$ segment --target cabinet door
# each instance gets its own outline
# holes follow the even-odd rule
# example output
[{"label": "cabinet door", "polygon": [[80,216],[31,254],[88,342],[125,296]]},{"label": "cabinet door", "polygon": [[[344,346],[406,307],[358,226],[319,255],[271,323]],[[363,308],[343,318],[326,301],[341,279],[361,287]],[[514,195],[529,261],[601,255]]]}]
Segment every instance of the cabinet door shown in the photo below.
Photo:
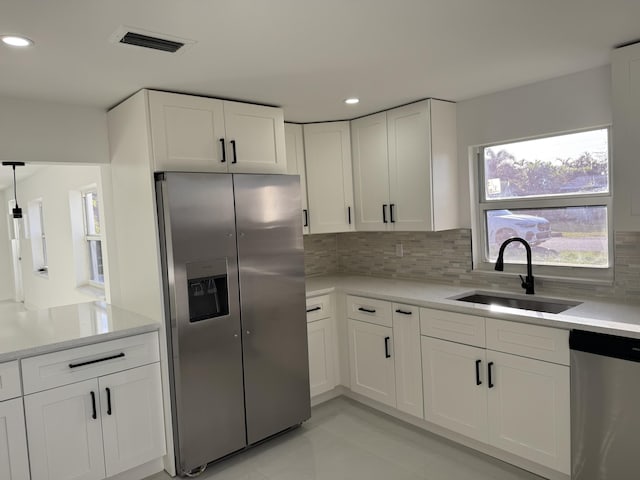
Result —
[{"label": "cabinet door", "polygon": [[354,231],[354,219],[351,152],[349,122],[331,122],[327,123],[304,125],[305,161],[306,165],[309,212],[310,233],[326,233]]},{"label": "cabinet door", "polygon": [[389,190],[389,169],[387,145],[387,121],[386,112],[376,114],[351,121],[351,133],[353,160],[354,194],[356,215],[355,222],[357,231],[381,231],[389,229],[391,225]]},{"label": "cabinet door", "polygon": [[160,372],[159,362],[113,374],[99,378],[106,474],[109,477],[162,456],[166,453]]},{"label": "cabinet door", "polygon": [[570,374],[569,367],[502,353],[487,351],[487,361],[492,363],[492,379],[493,387],[488,388],[489,436],[489,444],[567,474],[570,474]]},{"label": "cabinet door", "polygon": [[29,480],[29,470],[22,398],[16,398],[16,399],[0,402],[0,480]]},{"label": "cabinet door", "polygon": [[335,387],[334,372],[334,351],[333,344],[334,340],[332,324],[333,318],[324,318],[307,324],[308,330],[310,392],[311,397],[330,390]]},{"label": "cabinet door", "polygon": [[221,100],[162,92],[149,91],[149,108],[155,171],[187,171],[226,172],[231,159],[227,157],[225,162],[222,141],[225,137],[225,132],[223,102]]},{"label": "cabinet door", "polygon": [[32,480],[97,480],[105,478],[105,474],[98,383],[96,379],[93,379],[29,395],[24,397],[28,441]]},{"label": "cabinet door", "polygon": [[428,100],[387,111],[390,202],[393,206],[394,228],[398,230],[418,231],[433,230],[432,207],[431,136],[429,106]]},{"label": "cabinet door", "polygon": [[395,407],[396,403],[395,374],[394,361],[392,353],[393,344],[392,329],[390,328],[349,319],[348,324],[350,371],[351,389],[356,392],[388,405]]},{"label": "cabinet door", "polygon": [[309,234],[308,211],[307,190],[306,177],[305,160],[303,139],[302,126],[297,124],[285,123],[285,137],[287,164],[287,172],[290,174],[296,174],[300,176],[301,198],[301,204],[303,219],[303,234]]},{"label": "cabinet door", "polygon": [[423,418],[423,397],[422,374],[419,307],[399,304],[393,304],[393,325],[394,357],[396,384],[396,394],[397,408],[402,411],[418,417]]},{"label": "cabinet door", "polygon": [[283,112],[278,108],[224,101],[224,114],[227,145],[227,157],[229,164],[229,172],[236,173],[286,173],[286,159],[284,125]]},{"label": "cabinet door", "polygon": [[425,420],[483,442],[487,442],[487,403],[486,380],[484,372],[486,366],[484,349],[469,346],[423,336],[421,340],[422,350]]}]

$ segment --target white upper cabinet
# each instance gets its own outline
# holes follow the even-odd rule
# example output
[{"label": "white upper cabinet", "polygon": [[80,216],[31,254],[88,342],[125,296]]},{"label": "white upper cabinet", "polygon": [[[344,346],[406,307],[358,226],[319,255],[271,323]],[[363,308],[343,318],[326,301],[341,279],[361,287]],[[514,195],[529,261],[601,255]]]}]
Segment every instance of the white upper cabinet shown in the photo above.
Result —
[{"label": "white upper cabinet", "polygon": [[309,124],[303,126],[306,164],[310,233],[323,233],[354,231],[353,187],[352,180],[351,147],[349,122],[328,122],[330,123]]},{"label": "white upper cabinet", "polygon": [[285,138],[287,165],[287,173],[292,174],[296,174],[300,176],[302,218],[303,222],[303,233],[308,235],[309,231],[308,205],[307,194],[306,173],[302,125],[289,123],[285,123]]},{"label": "white upper cabinet", "polygon": [[286,162],[283,113],[282,109],[188,95],[154,91],[148,91],[154,166],[155,171],[187,171],[265,173],[286,173]]},{"label": "white upper cabinet", "polygon": [[459,227],[458,216],[456,121],[455,104],[436,100],[427,100],[352,121],[354,177],[356,208],[356,229],[361,230],[434,231]]}]

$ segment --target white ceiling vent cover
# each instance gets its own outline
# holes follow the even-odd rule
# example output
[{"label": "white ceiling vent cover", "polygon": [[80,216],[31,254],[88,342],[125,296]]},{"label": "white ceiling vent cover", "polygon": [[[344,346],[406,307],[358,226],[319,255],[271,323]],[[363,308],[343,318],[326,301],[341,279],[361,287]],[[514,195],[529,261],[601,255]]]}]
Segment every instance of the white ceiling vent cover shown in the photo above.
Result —
[{"label": "white ceiling vent cover", "polygon": [[195,41],[164,34],[149,31],[138,28],[125,26],[121,26],[110,36],[109,41],[116,44],[139,47],[160,51],[172,53],[181,53],[189,46],[195,43]]}]

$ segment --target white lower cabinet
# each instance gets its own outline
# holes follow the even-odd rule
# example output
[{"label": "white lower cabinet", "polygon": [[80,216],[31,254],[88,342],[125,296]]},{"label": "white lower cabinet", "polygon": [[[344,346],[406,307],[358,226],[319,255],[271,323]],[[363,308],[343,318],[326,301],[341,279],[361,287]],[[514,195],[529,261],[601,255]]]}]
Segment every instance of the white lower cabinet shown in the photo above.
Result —
[{"label": "white lower cabinet", "polygon": [[492,372],[492,385],[487,390],[488,397],[489,443],[496,447],[565,473],[570,474],[570,370],[568,366],[551,363],[499,352],[487,351],[487,360]]},{"label": "white lower cabinet", "polygon": [[423,414],[423,396],[422,379],[419,307],[394,303],[392,316],[393,320],[393,347],[396,384],[396,408],[401,411],[422,418]]},{"label": "white lower cabinet", "polygon": [[315,396],[333,389],[336,385],[334,371],[334,364],[333,360],[334,356],[334,339],[332,323],[332,318],[325,318],[308,323],[309,381],[310,379],[310,393],[311,397]]},{"label": "white lower cabinet", "polygon": [[422,363],[424,390],[425,420],[483,442],[488,441],[487,424],[487,398],[486,385],[483,377],[486,353],[484,349],[428,337],[422,337]]},{"label": "white lower cabinet", "polygon": [[29,480],[29,470],[26,439],[24,423],[24,415],[22,398],[17,398],[0,402],[0,480]]},{"label": "white lower cabinet", "polygon": [[351,319],[348,319],[348,328],[351,390],[388,405],[396,407],[396,400],[395,366],[392,354],[393,342],[392,328]]},{"label": "white lower cabinet", "polygon": [[165,455],[165,443],[159,363],[148,365],[64,386],[25,396],[26,419],[31,467],[32,480],[98,480],[109,477]]},{"label": "white lower cabinet", "polygon": [[97,480],[105,478],[104,459],[98,383],[97,378],[25,396],[25,407],[32,480]]},{"label": "white lower cabinet", "polygon": [[109,477],[165,455],[165,443],[160,372],[159,363],[149,365],[116,373],[99,378],[98,382],[101,395],[101,413],[106,475]]}]

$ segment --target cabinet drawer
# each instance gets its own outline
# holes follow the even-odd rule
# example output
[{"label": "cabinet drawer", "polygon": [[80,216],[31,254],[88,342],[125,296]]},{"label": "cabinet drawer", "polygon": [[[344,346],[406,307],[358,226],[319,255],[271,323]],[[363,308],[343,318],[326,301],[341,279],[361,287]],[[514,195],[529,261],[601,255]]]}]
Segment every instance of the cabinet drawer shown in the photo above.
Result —
[{"label": "cabinet drawer", "polygon": [[145,334],[89,345],[24,359],[21,361],[25,394],[32,393],[93,378],[150,363],[159,361],[158,340],[158,332],[150,332]]},{"label": "cabinet drawer", "polygon": [[0,401],[11,399],[22,395],[22,391],[20,381],[20,377],[18,361],[9,362],[0,364]]},{"label": "cabinet drawer", "polygon": [[421,334],[428,336],[479,347],[485,347],[485,318],[476,316],[445,311],[422,308],[420,314]]},{"label": "cabinet drawer", "polygon": [[488,349],[565,365],[569,365],[570,354],[569,349],[569,331],[560,329],[500,320],[487,318],[486,323],[486,348]]},{"label": "cabinet drawer", "polygon": [[332,312],[331,295],[323,295],[321,296],[312,297],[306,299],[307,322],[311,322],[332,316]]},{"label": "cabinet drawer", "polygon": [[362,297],[352,296],[347,296],[347,317],[353,319],[388,327],[392,327],[392,311],[390,302]]}]

